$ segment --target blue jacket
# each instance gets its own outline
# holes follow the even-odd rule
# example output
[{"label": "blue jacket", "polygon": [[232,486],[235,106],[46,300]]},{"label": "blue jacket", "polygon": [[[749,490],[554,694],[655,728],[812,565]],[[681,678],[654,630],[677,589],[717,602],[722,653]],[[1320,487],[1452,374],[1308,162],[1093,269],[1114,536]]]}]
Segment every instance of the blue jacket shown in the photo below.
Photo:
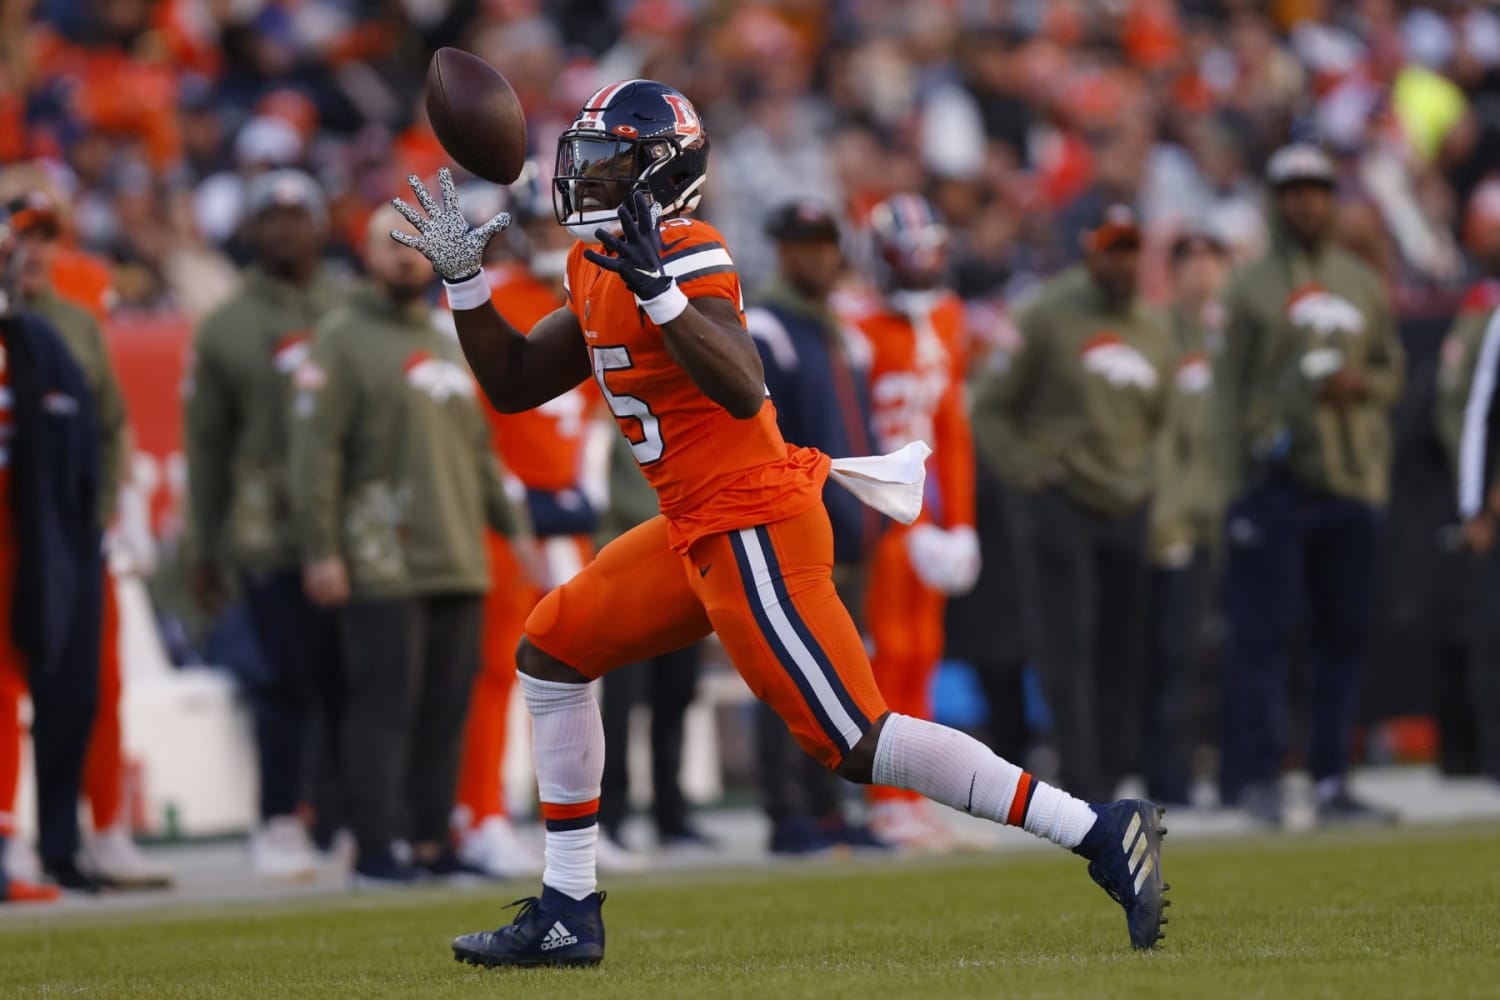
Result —
[{"label": "blue jacket", "polygon": [[[784,284],[773,284],[746,316],[747,324],[762,357],[767,387],[776,407],[781,434],[791,444],[815,448],[834,458],[874,454],[867,355],[853,347],[836,319],[825,309],[805,299]],[[883,517],[841,487],[829,481],[822,496],[833,528],[835,563],[851,563],[863,560],[884,528]]]},{"label": "blue jacket", "polygon": [[55,330],[37,314],[25,312],[0,320],[0,336],[5,348],[6,379],[11,397],[13,434],[9,449],[9,493],[16,545],[15,584],[12,612],[12,641],[27,658],[32,676],[59,671],[80,672],[81,682],[97,676],[103,569],[97,507],[101,478],[97,417],[83,373]]}]

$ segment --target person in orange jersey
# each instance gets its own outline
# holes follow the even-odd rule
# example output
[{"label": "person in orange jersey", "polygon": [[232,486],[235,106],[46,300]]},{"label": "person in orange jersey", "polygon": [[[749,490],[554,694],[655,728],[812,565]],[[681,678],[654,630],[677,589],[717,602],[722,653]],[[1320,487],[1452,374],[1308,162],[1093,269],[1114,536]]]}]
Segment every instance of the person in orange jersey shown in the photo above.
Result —
[{"label": "person in orange jersey", "polygon": [[[882,296],[851,318],[869,343],[872,356],[869,378],[877,450],[888,451],[918,439],[932,446],[930,489],[923,518],[910,527],[896,525],[875,544],[865,602],[866,629],[873,644],[872,664],[877,683],[891,709],[918,718],[931,719],[930,687],[944,648],[943,618],[947,597],[973,588],[981,562],[974,526],[975,473],[972,442],[964,395],[966,360],[962,302],[942,286],[947,264],[948,231],[930,204],[917,194],[897,194],[874,206],[869,220],[873,263]],[[950,836],[930,818],[918,792],[874,784],[869,791],[872,833],[889,844],[928,849],[947,847]]]},{"label": "person in orange jersey", "polygon": [[[103,478],[100,522],[107,532],[114,518],[129,452],[128,431],[123,398],[100,329],[113,299],[107,265],[67,244],[67,204],[44,170],[25,164],[0,176],[0,196],[7,204],[14,231],[26,251],[19,272],[18,290],[26,306],[47,318],[58,331],[88,378],[98,417]],[[161,888],[171,884],[171,869],[141,852],[134,843],[123,814],[124,772],[123,736],[120,717],[121,681],[119,618],[112,577],[106,574],[102,594],[99,695],[84,777],[84,791],[91,808],[92,831],[85,845],[84,874],[106,885],[136,888]]]},{"label": "person in orange jersey", "polygon": [[[515,542],[492,530],[488,534],[493,585],[485,600],[481,673],[476,680],[465,737],[454,819],[459,856],[465,863],[502,878],[539,873],[540,858],[518,838],[508,818],[503,787],[503,766],[511,698],[517,675],[515,655],[526,620],[547,586],[567,580],[592,558],[596,513],[580,484],[585,445],[601,397],[590,382],[523,414],[502,414],[486,405],[496,450],[509,475],[508,486],[515,500],[526,500],[536,537]],[[564,303],[563,278],[570,238],[553,221],[532,163],[525,180],[511,187],[507,201],[522,225],[492,245],[484,272],[495,308],[519,329],[526,329]]]},{"label": "person in orange jersey", "polygon": [[603,895],[598,891],[596,847],[606,742],[592,682],[618,668],[716,635],[752,692],[774,708],[806,752],[850,781],[909,787],[967,813],[1022,827],[1088,859],[1090,876],[1124,907],[1133,946],[1154,947],[1162,921],[1159,807],[1139,799],[1091,805],[1037,780],[959,731],[886,709],[858,631],[833,588],[833,534],[821,490],[830,475],[905,524],[916,518],[923,442],[855,464],[785,442],[767,393],[760,354],[745,326],[740,281],[719,231],[694,217],[707,176],[709,143],[701,118],[686,95],[657,81],[627,79],[591,94],[558,140],[553,194],[558,223],[579,238],[567,257],[567,303],[521,333],[494,310],[480,264],[488,240],[512,222],[503,212],[474,229],[463,216],[450,173],[440,170],[441,204],[415,176],[409,180],[420,207],[394,201],[410,228],[392,229],[393,240],[420,250],[442,277],[464,355],[487,397],[505,413],[531,410],[594,377],[646,481],[657,493],[660,513],[611,542],[581,572],[546,595],[529,618],[517,655],[518,683],[530,715],[545,834],[541,893],[523,902],[510,925],[454,938],[455,959],[484,966],[595,965],[604,959]]}]

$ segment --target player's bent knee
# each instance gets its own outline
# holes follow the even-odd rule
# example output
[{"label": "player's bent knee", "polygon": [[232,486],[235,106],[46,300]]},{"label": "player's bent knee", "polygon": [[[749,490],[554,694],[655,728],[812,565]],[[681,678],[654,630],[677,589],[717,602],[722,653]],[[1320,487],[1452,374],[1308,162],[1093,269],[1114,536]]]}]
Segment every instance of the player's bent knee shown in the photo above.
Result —
[{"label": "player's bent knee", "polygon": [[590,679],[571,666],[547,653],[531,643],[528,637],[523,636],[517,648],[516,657],[517,668],[520,673],[537,679],[562,683],[588,683]]},{"label": "player's bent knee", "polygon": [[875,754],[881,731],[888,713],[882,714],[833,770],[841,777],[856,784],[869,784],[873,782]]}]

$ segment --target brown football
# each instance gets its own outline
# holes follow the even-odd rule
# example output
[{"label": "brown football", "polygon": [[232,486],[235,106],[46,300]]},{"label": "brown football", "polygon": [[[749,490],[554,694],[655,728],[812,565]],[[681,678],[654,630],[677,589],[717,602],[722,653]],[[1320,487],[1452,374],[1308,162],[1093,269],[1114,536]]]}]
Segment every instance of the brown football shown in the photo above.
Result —
[{"label": "brown football", "polygon": [[462,167],[479,177],[497,184],[512,184],[523,170],[527,146],[526,121],[520,104],[510,83],[482,58],[456,48],[443,47],[432,56],[426,80],[426,108],[433,131],[446,152]]}]

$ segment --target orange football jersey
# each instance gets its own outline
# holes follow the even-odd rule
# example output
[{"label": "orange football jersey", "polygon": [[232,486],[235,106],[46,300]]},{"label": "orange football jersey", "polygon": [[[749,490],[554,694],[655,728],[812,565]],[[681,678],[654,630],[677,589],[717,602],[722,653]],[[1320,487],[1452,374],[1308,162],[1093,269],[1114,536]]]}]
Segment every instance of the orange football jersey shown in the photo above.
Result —
[{"label": "orange football jersey", "polygon": [[909,316],[884,302],[850,317],[869,342],[872,355],[870,373],[873,424],[879,449],[891,452],[914,440],[924,440],[933,448],[938,490],[936,508],[945,527],[974,524],[975,480],[972,438],[965,399],[966,356],[963,305],[957,297],[945,292]]},{"label": "orange football jersey", "polygon": [[[596,381],[669,521],[669,542],[676,551],[685,552],[698,538],[790,518],[819,503],[830,460],[815,450],[789,447],[780,434],[773,405],[768,401],[754,418],[739,421],[705,395],[667,351],[660,329],[639,308],[621,278],[586,260],[582,241],[570,251],[567,268],[569,304],[584,331]],[[699,219],[675,218],[661,223],[664,267],[689,298],[715,296],[729,299],[743,312],[743,298],[733,262],[718,231]]]},{"label": "orange football jersey", "polygon": [[[533,410],[507,415],[486,406],[497,451],[505,467],[529,489],[558,492],[578,486],[589,419],[600,399],[597,388],[589,381]],[[547,284],[534,277],[522,264],[507,264],[485,270],[495,308],[512,326],[527,333],[539,320],[565,304]]]}]

